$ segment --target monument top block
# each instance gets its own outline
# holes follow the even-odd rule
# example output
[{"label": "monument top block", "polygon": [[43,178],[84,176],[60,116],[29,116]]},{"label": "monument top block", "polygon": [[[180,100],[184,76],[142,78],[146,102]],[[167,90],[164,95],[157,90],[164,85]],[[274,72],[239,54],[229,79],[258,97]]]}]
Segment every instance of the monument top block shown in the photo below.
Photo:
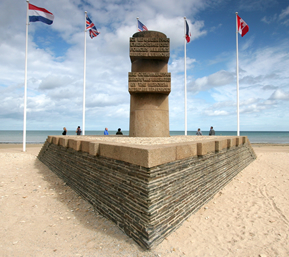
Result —
[{"label": "monument top block", "polygon": [[165,34],[160,32],[154,31],[141,31],[143,32],[138,32],[134,34],[132,38],[130,38],[130,58],[132,62],[139,59],[151,59],[162,60],[168,62],[170,55],[170,42],[169,38],[167,38]]}]

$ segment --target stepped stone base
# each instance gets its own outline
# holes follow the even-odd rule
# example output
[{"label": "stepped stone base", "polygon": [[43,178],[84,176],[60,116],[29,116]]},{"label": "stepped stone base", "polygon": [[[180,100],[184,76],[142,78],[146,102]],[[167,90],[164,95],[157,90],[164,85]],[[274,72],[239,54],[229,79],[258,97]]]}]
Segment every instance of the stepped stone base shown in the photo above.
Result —
[{"label": "stepped stone base", "polygon": [[129,236],[144,248],[149,249],[158,244],[173,231],[177,229],[185,220],[207,202],[235,176],[253,161],[256,157],[247,137],[229,137],[217,136],[211,137],[183,136],[177,137],[146,139],[139,138],[134,140],[128,137],[49,136],[39,153],[38,158],[69,185],[73,189],[91,203],[97,211],[115,223]]}]

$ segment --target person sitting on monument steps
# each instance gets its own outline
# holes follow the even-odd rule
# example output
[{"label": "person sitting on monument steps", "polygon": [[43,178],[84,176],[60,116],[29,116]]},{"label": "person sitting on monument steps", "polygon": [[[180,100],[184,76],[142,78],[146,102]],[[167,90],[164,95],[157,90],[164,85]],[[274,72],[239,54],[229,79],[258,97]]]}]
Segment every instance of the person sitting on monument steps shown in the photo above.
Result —
[{"label": "person sitting on monument steps", "polygon": [[122,131],[121,133],[121,128],[118,128],[118,132],[117,130],[116,135],[123,135]]},{"label": "person sitting on monument steps", "polygon": [[62,135],[66,135],[67,134],[67,130],[65,126],[63,129]]},{"label": "person sitting on monument steps", "polygon": [[76,132],[77,135],[81,135],[82,131],[80,127],[81,126],[78,126]]},{"label": "person sitting on monument steps", "polygon": [[108,130],[108,128],[105,128],[104,135],[109,135]]},{"label": "person sitting on monument steps", "polygon": [[202,133],[199,127],[198,130],[196,133],[196,135],[202,135]]},{"label": "person sitting on monument steps", "polygon": [[214,135],[215,135],[215,130],[214,132],[213,126],[211,126],[209,134],[209,136]]}]

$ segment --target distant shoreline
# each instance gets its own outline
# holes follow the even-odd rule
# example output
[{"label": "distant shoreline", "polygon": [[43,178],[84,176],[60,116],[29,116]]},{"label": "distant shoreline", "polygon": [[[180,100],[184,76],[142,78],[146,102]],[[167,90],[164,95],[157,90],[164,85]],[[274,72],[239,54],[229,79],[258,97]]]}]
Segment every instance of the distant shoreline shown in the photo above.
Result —
[{"label": "distant shoreline", "polygon": [[[286,144],[272,143],[252,143],[250,144],[254,147],[263,147],[278,146],[282,146],[286,147],[289,146],[289,144],[285,143]],[[4,143],[0,142],[0,149],[11,148],[16,148],[21,147],[24,145],[21,143]],[[40,147],[45,143],[26,143],[27,147]]]},{"label": "distant shoreline", "polygon": [[[284,144],[289,144],[289,132],[273,132],[269,131],[263,132],[259,131],[251,132],[245,132],[241,131],[239,136],[247,136],[251,144],[275,144],[279,145]],[[61,136],[62,132],[60,131],[31,131],[27,130],[26,141],[26,145],[33,144],[43,144],[46,140],[48,136]],[[23,138],[22,131],[8,131],[0,130],[0,144],[23,144]],[[216,131],[215,136],[236,136],[237,134],[236,132],[224,131]],[[86,130],[85,136],[103,136],[103,131],[90,131]],[[183,131],[170,131],[170,137],[179,136],[185,136]],[[196,132],[192,131],[187,131],[187,136],[196,136]],[[75,131],[68,131],[67,136],[75,136]],[[129,132],[124,130],[123,131],[123,136],[129,136]],[[109,135],[115,135],[115,131],[109,129]],[[210,132],[202,131],[204,136],[208,136]]]}]

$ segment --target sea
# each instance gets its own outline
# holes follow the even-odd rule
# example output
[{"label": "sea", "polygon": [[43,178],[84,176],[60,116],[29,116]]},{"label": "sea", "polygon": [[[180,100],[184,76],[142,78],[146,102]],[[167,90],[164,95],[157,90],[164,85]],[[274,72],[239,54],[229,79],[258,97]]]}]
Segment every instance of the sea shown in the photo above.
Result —
[{"label": "sea", "polygon": [[[247,136],[251,143],[258,143],[281,144],[289,144],[289,131],[273,131],[275,132],[267,131],[240,131],[240,136]],[[44,143],[49,135],[61,135],[63,131],[47,130],[26,130],[26,144],[39,144]],[[0,144],[19,144],[23,143],[23,130],[0,130]],[[238,132],[234,131],[216,131],[216,135],[225,136],[236,136]],[[103,131],[85,131],[85,135],[103,135]],[[170,136],[185,135],[184,131],[170,131]],[[188,131],[186,135],[196,135],[196,131]],[[76,135],[74,131],[68,131],[67,135]],[[208,135],[210,131],[202,131],[203,135]],[[122,131],[124,135],[129,135],[129,131]],[[115,134],[117,131],[109,131],[110,134]]]}]

